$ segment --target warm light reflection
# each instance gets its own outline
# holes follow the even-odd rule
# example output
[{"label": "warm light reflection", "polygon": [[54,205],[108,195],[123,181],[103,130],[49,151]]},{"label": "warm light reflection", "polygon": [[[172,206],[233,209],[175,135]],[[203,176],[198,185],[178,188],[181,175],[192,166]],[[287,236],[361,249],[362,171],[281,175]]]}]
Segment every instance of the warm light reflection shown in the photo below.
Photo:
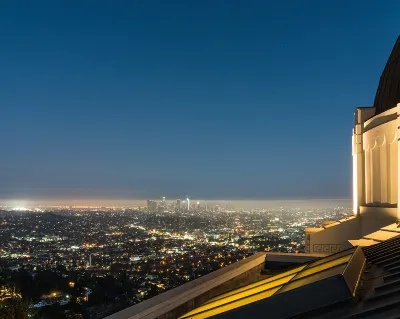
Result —
[{"label": "warm light reflection", "polygon": [[353,181],[353,212],[356,216],[358,209],[358,172],[357,157],[355,141],[355,135],[353,134]]}]

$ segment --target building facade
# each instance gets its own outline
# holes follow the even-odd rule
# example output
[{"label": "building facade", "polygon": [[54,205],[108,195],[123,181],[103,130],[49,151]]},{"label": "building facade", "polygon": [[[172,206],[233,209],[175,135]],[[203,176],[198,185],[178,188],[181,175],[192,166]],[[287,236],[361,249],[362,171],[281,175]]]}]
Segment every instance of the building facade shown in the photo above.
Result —
[{"label": "building facade", "polygon": [[400,189],[398,185],[399,177],[399,157],[398,153],[400,149],[398,145],[400,136],[399,132],[400,126],[400,81],[400,36],[394,47],[382,74],[376,95],[373,107],[357,108],[355,114],[355,122],[353,132],[353,207],[355,215],[375,211],[390,215],[396,219],[400,218],[400,206],[398,202]]},{"label": "building facade", "polygon": [[[400,218],[400,207],[399,203],[400,195],[399,179],[400,167],[399,144],[400,136],[400,36],[394,46],[380,79],[373,106],[356,108],[354,115],[354,125],[352,137],[353,175],[353,205],[354,217],[343,220],[318,228],[306,228],[306,252],[311,253],[320,253],[331,254],[342,250],[348,246],[349,241],[360,244],[360,239],[365,244],[365,240],[370,234],[379,232],[383,228],[397,222]],[[381,233],[373,237],[377,240],[385,234]]]}]

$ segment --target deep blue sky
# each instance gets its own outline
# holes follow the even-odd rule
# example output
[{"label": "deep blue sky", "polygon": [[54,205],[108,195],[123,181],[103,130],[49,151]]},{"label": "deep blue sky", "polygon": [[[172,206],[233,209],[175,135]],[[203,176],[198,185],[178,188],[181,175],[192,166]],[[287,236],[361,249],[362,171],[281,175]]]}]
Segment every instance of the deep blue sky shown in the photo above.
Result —
[{"label": "deep blue sky", "polygon": [[63,7],[60,1],[28,1],[0,6],[0,96],[1,118],[0,197],[106,197],[121,198],[169,196],[180,197],[187,193],[194,197],[238,198],[351,197],[351,131],[355,106],[371,106],[381,73],[398,34],[400,3],[395,1],[224,1],[66,1]]}]

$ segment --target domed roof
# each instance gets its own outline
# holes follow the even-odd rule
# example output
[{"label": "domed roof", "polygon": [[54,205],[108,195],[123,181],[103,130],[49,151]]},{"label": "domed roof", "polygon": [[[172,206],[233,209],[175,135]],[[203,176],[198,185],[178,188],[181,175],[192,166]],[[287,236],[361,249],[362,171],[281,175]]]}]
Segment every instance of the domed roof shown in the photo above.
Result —
[{"label": "domed roof", "polygon": [[374,107],[376,108],[376,114],[384,112],[396,106],[397,103],[400,103],[400,35],[396,42],[381,76],[374,103]]}]

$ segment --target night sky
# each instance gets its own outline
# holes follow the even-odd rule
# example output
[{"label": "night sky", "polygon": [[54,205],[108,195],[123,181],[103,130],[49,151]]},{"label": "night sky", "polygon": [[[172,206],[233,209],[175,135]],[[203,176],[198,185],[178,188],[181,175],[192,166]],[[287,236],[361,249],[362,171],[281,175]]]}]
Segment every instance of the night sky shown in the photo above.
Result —
[{"label": "night sky", "polygon": [[351,194],[351,133],[355,106],[372,106],[379,78],[398,34],[400,2],[394,1],[157,1],[52,1],[7,1],[0,3],[0,102],[1,114],[0,137],[0,198],[111,198],[182,197],[186,194],[199,198],[349,198]]}]

